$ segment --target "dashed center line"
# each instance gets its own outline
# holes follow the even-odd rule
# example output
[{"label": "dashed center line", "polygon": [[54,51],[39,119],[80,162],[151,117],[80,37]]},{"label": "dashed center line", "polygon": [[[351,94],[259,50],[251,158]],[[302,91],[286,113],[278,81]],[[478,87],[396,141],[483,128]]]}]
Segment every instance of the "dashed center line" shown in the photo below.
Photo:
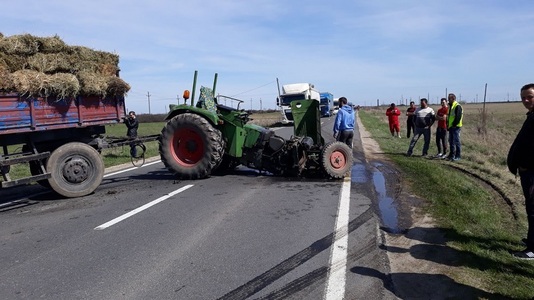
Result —
[{"label": "dashed center line", "polygon": [[94,230],[103,230],[128,218],[165,200],[190,188],[194,186],[192,185],[187,185],[183,187],[170,193],[152,201],[138,208],[127,213],[112,220],[94,228]]}]

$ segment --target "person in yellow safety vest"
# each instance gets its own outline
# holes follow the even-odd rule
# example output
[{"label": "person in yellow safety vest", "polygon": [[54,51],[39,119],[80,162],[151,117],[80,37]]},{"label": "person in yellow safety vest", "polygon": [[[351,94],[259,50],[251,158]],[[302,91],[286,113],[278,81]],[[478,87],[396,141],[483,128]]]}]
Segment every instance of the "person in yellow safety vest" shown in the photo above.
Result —
[{"label": "person in yellow safety vest", "polygon": [[449,112],[447,116],[447,129],[449,133],[449,145],[450,149],[449,154],[447,157],[447,160],[456,161],[461,159],[461,144],[460,135],[462,124],[463,116],[463,112],[462,107],[456,100],[455,94],[451,93],[448,96],[449,108]]}]

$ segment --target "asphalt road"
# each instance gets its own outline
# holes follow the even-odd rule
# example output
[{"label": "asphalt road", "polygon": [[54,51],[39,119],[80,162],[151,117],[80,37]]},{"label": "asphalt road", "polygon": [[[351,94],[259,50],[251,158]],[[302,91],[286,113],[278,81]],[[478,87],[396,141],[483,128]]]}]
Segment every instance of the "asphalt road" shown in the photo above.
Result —
[{"label": "asphalt road", "polygon": [[[364,160],[361,143],[356,131],[354,150],[355,163],[351,177],[340,181],[274,177],[241,167],[230,174],[192,181],[176,181],[158,161],[120,172],[107,174],[101,186],[92,195],[75,199],[63,199],[39,186],[0,190],[0,279],[0,299],[343,299],[394,299],[388,277],[388,260],[380,246],[382,238],[379,229],[381,221],[372,167]],[[324,139],[331,140],[332,119],[322,119]],[[276,129],[280,135],[287,135],[291,127]]]}]

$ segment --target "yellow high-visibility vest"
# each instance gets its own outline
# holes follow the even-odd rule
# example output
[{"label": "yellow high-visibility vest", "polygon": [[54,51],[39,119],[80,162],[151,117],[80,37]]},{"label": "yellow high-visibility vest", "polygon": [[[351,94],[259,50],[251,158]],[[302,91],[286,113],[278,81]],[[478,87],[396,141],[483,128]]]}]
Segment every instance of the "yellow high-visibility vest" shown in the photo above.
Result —
[{"label": "yellow high-visibility vest", "polygon": [[[456,107],[459,105],[457,101],[455,101],[450,108],[447,117],[447,128],[451,128],[453,123],[457,116],[456,115]],[[457,127],[462,127],[463,113],[460,116],[460,120],[458,124],[457,123]]]}]

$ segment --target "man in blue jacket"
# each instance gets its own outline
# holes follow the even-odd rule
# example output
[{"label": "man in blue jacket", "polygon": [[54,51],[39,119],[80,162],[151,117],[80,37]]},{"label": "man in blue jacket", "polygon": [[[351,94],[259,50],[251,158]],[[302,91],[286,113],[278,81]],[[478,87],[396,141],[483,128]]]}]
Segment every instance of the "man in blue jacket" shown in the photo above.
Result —
[{"label": "man in blue jacket", "polygon": [[355,115],[353,108],[349,105],[347,105],[348,101],[344,96],[339,99],[339,111],[336,116],[333,130],[334,134],[334,138],[338,141],[346,143],[350,147],[352,147],[352,143],[354,132]]}]

